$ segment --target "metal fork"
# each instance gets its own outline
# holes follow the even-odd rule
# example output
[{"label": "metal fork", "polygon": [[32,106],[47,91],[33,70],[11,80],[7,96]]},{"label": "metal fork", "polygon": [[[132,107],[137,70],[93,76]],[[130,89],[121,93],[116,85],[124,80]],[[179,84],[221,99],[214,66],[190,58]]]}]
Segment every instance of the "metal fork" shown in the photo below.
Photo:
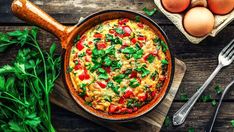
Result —
[{"label": "metal fork", "polygon": [[219,61],[218,65],[214,71],[201,87],[202,88],[198,89],[196,93],[180,108],[173,116],[173,125],[181,125],[185,120],[190,111],[198,99],[206,88],[217,74],[222,68],[229,65],[233,62],[234,58],[234,38],[220,53],[218,59]]}]

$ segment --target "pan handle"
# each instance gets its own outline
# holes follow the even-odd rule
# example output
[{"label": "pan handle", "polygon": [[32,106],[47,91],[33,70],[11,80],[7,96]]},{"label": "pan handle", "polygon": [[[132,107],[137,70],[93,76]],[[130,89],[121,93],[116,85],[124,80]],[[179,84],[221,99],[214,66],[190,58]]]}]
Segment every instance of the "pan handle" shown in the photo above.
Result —
[{"label": "pan handle", "polygon": [[52,33],[61,40],[61,42],[62,48],[66,49],[68,43],[67,40],[72,31],[74,30],[76,26],[70,27],[65,26],[56,21],[55,19],[50,16],[37,6],[31,2],[27,0],[14,0],[12,3],[11,7],[13,14],[20,18],[21,19],[32,24],[34,24]]}]

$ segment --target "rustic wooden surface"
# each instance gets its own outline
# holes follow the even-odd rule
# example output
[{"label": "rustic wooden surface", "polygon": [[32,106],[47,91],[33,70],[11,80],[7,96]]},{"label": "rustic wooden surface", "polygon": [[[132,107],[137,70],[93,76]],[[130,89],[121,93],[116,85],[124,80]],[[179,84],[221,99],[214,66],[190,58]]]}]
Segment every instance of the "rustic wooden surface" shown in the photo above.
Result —
[{"label": "rustic wooden surface", "polygon": [[[217,64],[217,57],[220,51],[230,40],[234,38],[234,21],[230,24],[214,38],[209,37],[200,44],[196,45],[191,44],[175,27],[168,19],[159,12],[158,12],[151,18],[158,23],[167,34],[176,57],[184,61],[187,66],[187,71],[176,98],[173,103],[168,116],[170,117],[185,103],[180,100],[180,92],[185,91],[190,98],[191,96],[196,90],[207,78],[215,68]],[[34,2],[60,22],[68,25],[72,25],[76,23],[80,17],[84,17],[99,10],[110,9],[130,9],[142,13],[142,8],[145,7],[151,8],[155,7],[152,0],[65,0],[31,0]],[[58,131],[110,131],[107,129],[91,122],[83,118],[54,105],[52,107],[52,115],[54,124]],[[195,131],[203,131],[214,109],[209,102],[198,102],[195,106],[184,124],[178,127],[168,126],[170,127],[163,127],[162,131],[187,131],[190,127],[195,128]],[[234,130],[231,126],[230,122],[234,117],[234,89],[225,97],[221,111],[216,121],[214,128],[215,131],[220,131],[233,132]],[[26,27],[30,28],[30,26],[14,17],[10,11],[10,6],[11,0],[0,0],[0,31],[2,32],[11,31],[17,29],[22,29]],[[215,94],[214,87],[217,83],[223,87],[229,83],[234,77],[234,63],[228,67],[222,70],[212,82],[204,94],[211,94],[213,98],[218,99],[219,97]],[[51,42],[56,42],[59,46],[59,41],[52,35],[44,31],[42,31],[39,38],[44,48],[48,48]],[[18,47],[12,47],[8,52],[0,54],[0,65],[8,63],[12,60],[17,52]],[[61,53],[61,49],[56,52]],[[131,125],[130,123],[125,125]]]}]

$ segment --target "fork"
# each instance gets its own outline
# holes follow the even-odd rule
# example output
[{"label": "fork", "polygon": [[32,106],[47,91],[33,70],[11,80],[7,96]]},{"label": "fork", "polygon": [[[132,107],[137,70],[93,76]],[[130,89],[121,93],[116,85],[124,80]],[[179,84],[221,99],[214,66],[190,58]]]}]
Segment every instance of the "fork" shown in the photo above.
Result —
[{"label": "fork", "polygon": [[176,125],[181,125],[185,120],[190,111],[198,99],[206,88],[217,74],[222,68],[229,65],[233,62],[234,58],[234,38],[220,53],[218,57],[218,65],[214,71],[201,87],[202,88],[198,89],[196,93],[180,108],[173,116],[173,125],[178,126]]}]

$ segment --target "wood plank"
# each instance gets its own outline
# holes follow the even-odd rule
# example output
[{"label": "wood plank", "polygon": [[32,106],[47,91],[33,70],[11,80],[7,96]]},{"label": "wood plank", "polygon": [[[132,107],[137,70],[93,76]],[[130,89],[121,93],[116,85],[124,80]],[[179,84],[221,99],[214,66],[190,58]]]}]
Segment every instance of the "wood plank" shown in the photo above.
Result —
[{"label": "wood plank", "polygon": [[[177,29],[173,26],[161,26],[168,34],[177,34],[175,35],[170,35],[169,38],[172,47],[172,51],[175,53],[176,57],[184,61],[188,68],[184,79],[182,83],[178,93],[184,91],[188,93],[189,97],[191,97],[198,87],[205,81],[215,68],[217,64],[217,58],[218,54],[223,47],[234,37],[233,30],[234,32],[234,26],[230,26],[222,31],[217,37],[213,38],[207,38],[202,44],[198,45],[194,45],[189,43]],[[220,84],[224,88],[233,78],[234,68],[233,64],[228,67],[222,70],[217,76],[205,92],[207,93],[211,93],[212,97],[217,99],[219,98],[215,93],[213,88],[216,84]],[[50,46],[51,42],[56,42],[59,48],[56,53],[61,53],[62,50],[57,39],[52,35],[42,30],[40,33],[39,40],[40,44],[46,49]],[[13,59],[18,50],[18,48],[11,47],[9,52],[4,53],[0,53],[0,65],[8,63]],[[24,29],[26,26],[0,26],[0,32],[4,32],[11,31],[17,29]],[[225,100],[234,100],[234,91],[231,91],[230,94],[225,97]],[[180,94],[177,94],[176,101],[180,101]],[[31,28],[30,25],[26,27]]]},{"label": "wood plank", "polygon": [[[52,106],[52,119],[57,122],[53,122],[55,127],[58,131],[77,131],[94,130],[94,132],[97,128],[97,131],[101,130],[106,131],[110,131],[107,129],[100,129],[100,127],[89,122],[81,117],[76,115],[56,106]],[[214,109],[209,103],[199,103],[195,105],[195,106],[188,117],[184,124],[178,127],[173,127],[170,123],[170,127],[163,127],[161,131],[164,132],[187,132],[190,127],[195,129],[196,132],[204,131],[204,129],[211,116]],[[214,127],[214,131],[221,132],[225,131],[226,132],[233,132],[234,130],[231,126],[230,122],[234,117],[233,112],[234,106],[234,102],[225,102],[221,107],[220,112],[218,116]],[[171,109],[168,116],[171,117],[183,104],[184,103],[174,102],[172,105]],[[88,126],[91,129],[87,129]],[[128,125],[130,124],[125,124]],[[132,126],[135,127],[137,126]]]},{"label": "wood plank", "polygon": [[[71,24],[77,23],[80,17],[85,17],[89,15],[98,11],[112,9],[125,9],[134,11],[140,13],[145,13],[141,10],[145,7],[152,9],[156,7],[153,1],[154,0],[74,0],[65,0],[67,1],[61,0],[30,0],[32,1],[57,20],[62,23]],[[0,24],[15,24],[24,23],[24,22],[15,17],[11,14],[10,5],[12,0],[1,0],[0,3],[1,7],[0,10]],[[172,25],[172,24],[162,13],[158,12],[153,16],[151,17],[153,20],[160,24],[168,25],[168,24]],[[232,26],[234,23],[231,23]]]}]

